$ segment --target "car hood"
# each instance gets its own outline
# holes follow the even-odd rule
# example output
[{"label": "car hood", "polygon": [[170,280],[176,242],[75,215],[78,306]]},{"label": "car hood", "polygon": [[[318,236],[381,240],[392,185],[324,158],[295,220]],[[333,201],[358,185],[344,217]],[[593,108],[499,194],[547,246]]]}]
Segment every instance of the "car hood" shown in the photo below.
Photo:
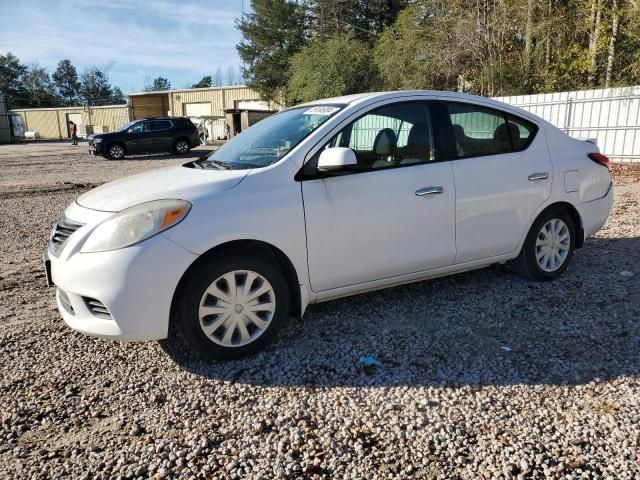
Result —
[{"label": "car hood", "polygon": [[231,188],[239,184],[242,180],[251,170],[205,170],[180,166],[174,166],[155,170],[109,182],[82,195],[77,200],[77,204],[90,209],[111,212],[117,212],[141,203],[161,199],[168,199],[173,198],[191,200],[204,195]]}]

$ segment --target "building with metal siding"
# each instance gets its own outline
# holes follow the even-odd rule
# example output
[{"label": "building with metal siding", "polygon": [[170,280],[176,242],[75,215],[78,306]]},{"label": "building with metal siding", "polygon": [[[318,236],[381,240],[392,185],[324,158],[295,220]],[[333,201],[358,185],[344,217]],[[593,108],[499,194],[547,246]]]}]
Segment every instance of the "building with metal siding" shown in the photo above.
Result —
[{"label": "building with metal siding", "polygon": [[137,119],[152,116],[188,116],[189,105],[208,105],[208,115],[224,117],[224,110],[235,108],[238,101],[253,101],[260,100],[259,93],[245,86],[233,86],[231,87],[220,87],[143,92],[129,94],[129,100],[131,119]]},{"label": "building with metal siding", "polygon": [[10,115],[18,115],[22,118],[25,130],[38,132],[40,139],[65,139],[69,137],[68,126],[68,121],[72,119],[78,126],[78,136],[87,136],[87,126],[91,125],[94,132],[112,131],[129,120],[129,111],[126,105],[110,106],[92,107],[88,110],[81,107],[26,109],[14,109],[10,111]]},{"label": "building with metal siding", "polygon": [[[242,102],[260,102],[260,96],[257,92],[246,86],[231,86],[227,87],[218,87],[133,93],[129,95],[130,112],[131,120],[153,116],[185,116],[191,118],[193,122],[197,124],[205,117],[216,117],[207,123],[208,135],[210,139],[222,138],[227,136],[227,129],[225,123],[225,111],[232,110],[239,110]],[[274,106],[262,102],[264,110],[268,110]]]},{"label": "building with metal siding", "polygon": [[211,122],[208,128],[210,138],[221,138],[226,135],[225,118],[225,110],[240,110],[242,102],[264,103],[265,111],[274,106],[260,101],[260,97],[257,92],[245,86],[234,86],[230,87],[220,87],[134,93],[129,95],[128,105],[92,107],[88,110],[81,107],[22,109],[11,110],[9,114],[21,116],[26,131],[37,131],[41,139],[68,139],[67,121],[71,120],[78,124],[78,136],[84,136],[92,132],[99,133],[114,130],[127,121],[143,118],[163,116],[188,116],[197,124],[202,115],[218,118]]}]

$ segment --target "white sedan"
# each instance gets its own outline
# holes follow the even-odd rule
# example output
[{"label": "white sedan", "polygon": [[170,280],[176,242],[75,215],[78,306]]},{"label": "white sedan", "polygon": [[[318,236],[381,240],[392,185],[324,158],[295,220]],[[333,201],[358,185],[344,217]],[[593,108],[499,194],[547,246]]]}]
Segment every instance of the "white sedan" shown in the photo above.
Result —
[{"label": "white sedan", "polygon": [[575,140],[542,119],[516,108],[483,98],[450,92],[407,91],[364,94],[323,100],[290,108],[259,122],[204,159],[111,182],[86,193],[69,206],[53,230],[45,261],[51,285],[57,286],[57,304],[67,325],[89,335],[122,340],[147,341],[178,335],[197,353],[207,358],[232,359],[256,352],[269,343],[290,316],[302,316],[308,304],[511,261],[524,277],[538,281],[553,280],[567,269],[575,249],[604,225],[614,200],[608,160],[592,143]]}]

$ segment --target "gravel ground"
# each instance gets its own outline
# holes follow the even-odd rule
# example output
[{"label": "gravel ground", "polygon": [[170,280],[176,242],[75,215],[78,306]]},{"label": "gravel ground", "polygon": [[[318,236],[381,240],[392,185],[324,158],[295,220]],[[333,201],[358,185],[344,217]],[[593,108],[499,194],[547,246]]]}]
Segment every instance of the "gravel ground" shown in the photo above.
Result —
[{"label": "gravel ground", "polygon": [[[158,343],[122,344],[84,337],[66,327],[56,311],[53,290],[45,288],[40,257],[51,225],[65,206],[84,191],[107,180],[161,166],[180,163],[184,158],[149,156],[114,162],[89,157],[83,148],[54,145],[0,148],[0,478],[449,478],[639,478],[640,465],[640,166],[615,167],[616,203],[608,224],[578,252],[568,272],[556,283],[533,284],[498,266],[457,276],[409,285],[310,307],[302,321],[292,321],[274,346],[253,358],[231,363],[184,362],[168,356]],[[383,365],[364,369],[358,361],[361,355],[374,355]]]}]

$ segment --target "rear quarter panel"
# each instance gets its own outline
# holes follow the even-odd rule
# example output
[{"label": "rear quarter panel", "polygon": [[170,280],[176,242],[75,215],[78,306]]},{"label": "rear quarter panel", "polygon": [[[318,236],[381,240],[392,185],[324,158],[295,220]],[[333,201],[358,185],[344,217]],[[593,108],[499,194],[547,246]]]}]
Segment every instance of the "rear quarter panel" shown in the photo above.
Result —
[{"label": "rear quarter panel", "polygon": [[547,141],[551,160],[554,168],[553,175],[552,197],[558,200],[563,200],[575,205],[601,198],[606,195],[610,185],[611,179],[608,169],[592,161],[587,155],[599,151],[597,146],[591,143],[574,139],[570,137],[560,130],[550,125],[546,125]]}]

